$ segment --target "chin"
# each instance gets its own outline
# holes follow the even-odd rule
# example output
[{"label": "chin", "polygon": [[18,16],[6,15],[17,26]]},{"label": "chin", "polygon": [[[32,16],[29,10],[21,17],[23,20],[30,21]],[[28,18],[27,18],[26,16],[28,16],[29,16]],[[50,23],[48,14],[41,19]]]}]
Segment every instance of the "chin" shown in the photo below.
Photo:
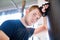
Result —
[{"label": "chin", "polygon": [[30,26],[31,26],[31,24],[27,25]]},{"label": "chin", "polygon": [[31,26],[33,24],[28,24],[28,26]]},{"label": "chin", "polygon": [[34,24],[31,22],[27,24],[29,25],[27,26],[30,26]]},{"label": "chin", "polygon": [[30,26],[31,26],[35,24],[30,24]]}]

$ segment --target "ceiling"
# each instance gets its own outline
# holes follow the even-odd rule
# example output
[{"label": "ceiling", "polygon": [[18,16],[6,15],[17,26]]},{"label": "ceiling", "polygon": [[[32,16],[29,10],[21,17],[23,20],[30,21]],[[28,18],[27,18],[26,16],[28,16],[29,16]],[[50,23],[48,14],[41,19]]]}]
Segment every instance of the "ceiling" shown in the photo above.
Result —
[{"label": "ceiling", "polygon": [[[18,8],[21,8],[22,7],[22,0],[13,0],[11,1],[11,0],[0,0],[0,11],[4,11],[4,10],[11,10],[11,9],[16,9],[16,6],[14,4],[15,3],[17,5]],[[28,7],[29,5],[32,5],[32,4],[37,4],[37,0],[26,0],[26,6],[25,7]],[[15,2],[13,3],[13,2]],[[13,1],[13,2],[12,1]]]}]

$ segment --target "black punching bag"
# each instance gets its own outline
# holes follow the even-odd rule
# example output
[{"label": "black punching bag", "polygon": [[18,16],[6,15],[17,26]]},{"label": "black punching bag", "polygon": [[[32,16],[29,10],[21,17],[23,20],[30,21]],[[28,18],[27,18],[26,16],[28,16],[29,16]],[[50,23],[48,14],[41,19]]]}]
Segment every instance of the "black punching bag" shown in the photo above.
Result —
[{"label": "black punching bag", "polygon": [[48,16],[50,24],[50,28],[49,33],[51,40],[60,40],[60,0],[49,0],[50,4],[49,13],[48,11]]}]

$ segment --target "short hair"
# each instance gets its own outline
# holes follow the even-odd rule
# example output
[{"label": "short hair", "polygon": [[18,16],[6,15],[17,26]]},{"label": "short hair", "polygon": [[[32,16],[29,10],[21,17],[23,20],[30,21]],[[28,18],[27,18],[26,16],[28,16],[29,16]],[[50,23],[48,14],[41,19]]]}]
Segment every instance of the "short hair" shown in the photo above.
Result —
[{"label": "short hair", "polygon": [[43,9],[37,5],[34,5],[29,8],[29,12],[37,8],[39,11],[39,13],[40,11],[43,16],[43,14],[41,9]]},{"label": "short hair", "polygon": [[38,5],[34,5],[30,7],[29,11],[31,11],[37,8],[41,13],[43,17],[46,16],[49,9],[49,7],[46,9],[45,8],[46,12],[42,12],[42,10],[43,6],[48,4],[49,5],[50,5],[50,3],[46,3],[44,4],[40,7]]},{"label": "short hair", "polygon": [[29,10],[30,11],[31,11],[37,8],[38,10],[39,8],[39,6],[38,5],[34,5],[30,7]]}]

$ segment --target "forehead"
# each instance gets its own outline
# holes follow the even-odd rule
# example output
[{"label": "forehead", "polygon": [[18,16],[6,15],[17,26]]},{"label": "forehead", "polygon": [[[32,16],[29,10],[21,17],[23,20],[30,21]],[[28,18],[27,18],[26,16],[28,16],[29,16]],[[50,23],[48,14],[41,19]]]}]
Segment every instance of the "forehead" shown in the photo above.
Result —
[{"label": "forehead", "polygon": [[37,15],[41,16],[41,11],[40,13],[39,9],[35,8],[37,9],[35,9],[31,11],[37,14]]}]

